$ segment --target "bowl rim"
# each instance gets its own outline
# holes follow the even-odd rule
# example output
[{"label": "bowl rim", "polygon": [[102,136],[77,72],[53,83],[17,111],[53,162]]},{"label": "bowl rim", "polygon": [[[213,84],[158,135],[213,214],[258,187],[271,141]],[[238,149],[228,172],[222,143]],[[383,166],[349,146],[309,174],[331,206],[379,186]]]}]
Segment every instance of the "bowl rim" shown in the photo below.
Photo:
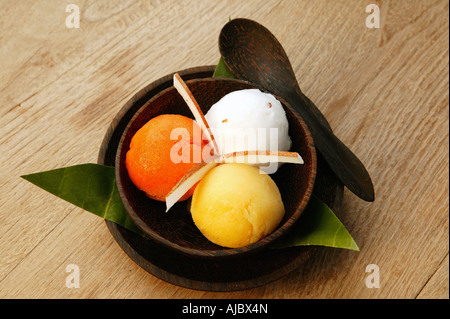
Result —
[{"label": "bowl rim", "polygon": [[230,81],[247,85],[251,87],[271,94],[283,104],[295,117],[304,131],[306,139],[306,144],[311,154],[311,167],[309,177],[308,185],[304,195],[291,217],[270,234],[258,241],[252,244],[237,248],[232,248],[222,247],[216,250],[202,250],[186,247],[169,240],[152,230],[139,216],[131,206],[127,197],[124,193],[120,175],[121,163],[120,159],[123,148],[123,142],[131,126],[142,111],[150,105],[155,100],[169,91],[175,90],[174,85],[170,86],[154,95],[147,101],[136,111],[128,122],[120,138],[117,150],[115,156],[115,174],[118,191],[127,213],[136,226],[150,239],[165,246],[188,255],[199,257],[230,257],[254,252],[266,247],[271,243],[286,234],[302,214],[312,194],[314,186],[317,170],[317,156],[314,141],[311,132],[301,116],[294,108],[281,97],[258,85],[245,80],[228,78],[213,77],[209,78],[192,79],[185,81],[188,86],[192,83],[203,82]]}]

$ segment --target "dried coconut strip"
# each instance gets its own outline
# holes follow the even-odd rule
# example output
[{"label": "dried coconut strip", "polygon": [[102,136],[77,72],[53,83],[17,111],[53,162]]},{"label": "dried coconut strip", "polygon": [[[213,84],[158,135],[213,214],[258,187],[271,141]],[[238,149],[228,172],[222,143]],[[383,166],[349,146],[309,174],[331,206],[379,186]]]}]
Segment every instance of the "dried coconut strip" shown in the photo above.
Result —
[{"label": "dried coconut strip", "polygon": [[191,168],[173,188],[169,193],[166,198],[166,212],[181,198],[198,182],[213,168],[219,163],[213,160],[209,162],[202,162],[197,164]]},{"label": "dried coconut strip", "polygon": [[236,163],[236,162],[252,164],[260,164],[272,162],[300,164],[304,164],[303,160],[299,154],[295,152],[277,151],[244,151],[238,152],[224,154],[221,159],[221,163]]},{"label": "dried coconut strip", "polygon": [[178,73],[175,73],[173,78],[174,86],[185,101],[193,114],[196,121],[200,126],[202,130],[205,134],[208,141],[212,144],[213,148],[215,154],[220,154],[219,151],[218,146],[216,142],[209,126],[202,111],[194,97],[192,93],[186,84],[182,79]]}]

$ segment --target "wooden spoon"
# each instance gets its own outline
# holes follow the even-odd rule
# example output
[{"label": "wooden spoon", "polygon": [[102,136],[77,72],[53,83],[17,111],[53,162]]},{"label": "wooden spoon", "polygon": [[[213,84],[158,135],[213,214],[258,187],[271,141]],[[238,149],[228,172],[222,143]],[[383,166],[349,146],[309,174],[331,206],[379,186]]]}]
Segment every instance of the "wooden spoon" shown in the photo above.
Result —
[{"label": "wooden spoon", "polygon": [[257,22],[247,19],[234,19],[227,23],[222,30],[219,37],[219,49],[224,62],[231,72],[237,77],[262,86],[274,94],[283,97],[302,117],[310,129],[316,146],[335,173],[348,189],[362,199],[368,201],[374,201],[374,189],[370,176],[362,163],[334,134],[327,120],[316,106],[302,93],[287,55],[279,42],[271,32]]}]

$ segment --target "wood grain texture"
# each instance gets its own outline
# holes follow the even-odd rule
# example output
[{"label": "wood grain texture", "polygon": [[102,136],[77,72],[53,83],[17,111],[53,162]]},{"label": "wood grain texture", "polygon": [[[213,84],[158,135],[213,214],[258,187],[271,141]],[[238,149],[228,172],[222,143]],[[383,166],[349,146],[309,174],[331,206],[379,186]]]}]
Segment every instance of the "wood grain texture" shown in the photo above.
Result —
[{"label": "wood grain texture", "polygon": [[[437,0],[388,1],[340,0],[239,1],[235,0],[158,1],[73,0],[81,9],[80,29],[65,28],[67,1],[26,0],[13,2],[2,0],[0,28],[0,192],[0,298],[448,298],[449,170],[449,1]],[[324,113],[336,134],[364,162],[375,184],[376,202],[367,204],[346,191],[339,217],[358,243],[360,253],[323,247],[315,258],[286,277],[260,288],[227,293],[212,293],[185,289],[164,282],[147,273],[126,256],[114,240],[102,220],[54,197],[20,179],[19,175],[76,164],[96,161],[99,148],[110,122],[126,101],[139,89],[166,74],[194,66],[215,64],[218,60],[217,35],[230,17],[246,17],[260,22],[275,34],[286,50],[303,91]],[[381,10],[381,29],[367,29],[365,6],[370,3],[378,3]],[[80,288],[70,289],[65,286],[67,264],[77,264],[80,268]],[[377,264],[380,270],[380,288],[366,288],[367,264]]]},{"label": "wood grain texture", "polygon": [[437,270],[432,276],[424,287],[422,291],[419,293],[418,298],[423,299],[449,299],[449,282],[448,278],[449,270],[449,259],[448,255],[447,255]]}]

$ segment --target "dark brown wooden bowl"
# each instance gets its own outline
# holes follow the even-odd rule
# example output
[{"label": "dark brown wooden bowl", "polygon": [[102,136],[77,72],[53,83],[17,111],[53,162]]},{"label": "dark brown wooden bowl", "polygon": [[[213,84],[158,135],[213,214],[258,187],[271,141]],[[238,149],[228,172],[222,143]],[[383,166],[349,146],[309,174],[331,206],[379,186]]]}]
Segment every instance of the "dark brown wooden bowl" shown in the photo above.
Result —
[{"label": "dark brown wooden bowl", "polygon": [[[289,122],[289,133],[292,140],[292,146],[291,150],[299,153],[305,162],[303,165],[289,164],[282,165],[276,173],[271,176],[279,188],[285,207],[285,216],[276,230],[271,234],[256,243],[240,248],[227,248],[216,245],[205,238],[197,228],[192,220],[190,213],[190,200],[179,202],[172,207],[169,212],[165,214],[165,202],[156,201],[148,197],[134,185],[129,177],[125,164],[125,159],[131,139],[138,130],[151,119],[162,114],[178,114],[193,118],[189,108],[173,86],[160,92],[143,105],[133,116],[126,127],[120,140],[117,150],[115,164],[117,185],[121,198],[128,213],[136,225],[150,238],[160,244],[187,255],[203,257],[229,257],[257,251],[268,245],[288,232],[305,208],[313,189],[317,166],[316,153],[313,140],[307,126],[298,114],[281,98],[277,97],[283,105]],[[223,96],[233,91],[251,88],[257,88],[265,90],[242,80],[215,78],[208,78],[185,81],[198,102],[204,113]]]}]

